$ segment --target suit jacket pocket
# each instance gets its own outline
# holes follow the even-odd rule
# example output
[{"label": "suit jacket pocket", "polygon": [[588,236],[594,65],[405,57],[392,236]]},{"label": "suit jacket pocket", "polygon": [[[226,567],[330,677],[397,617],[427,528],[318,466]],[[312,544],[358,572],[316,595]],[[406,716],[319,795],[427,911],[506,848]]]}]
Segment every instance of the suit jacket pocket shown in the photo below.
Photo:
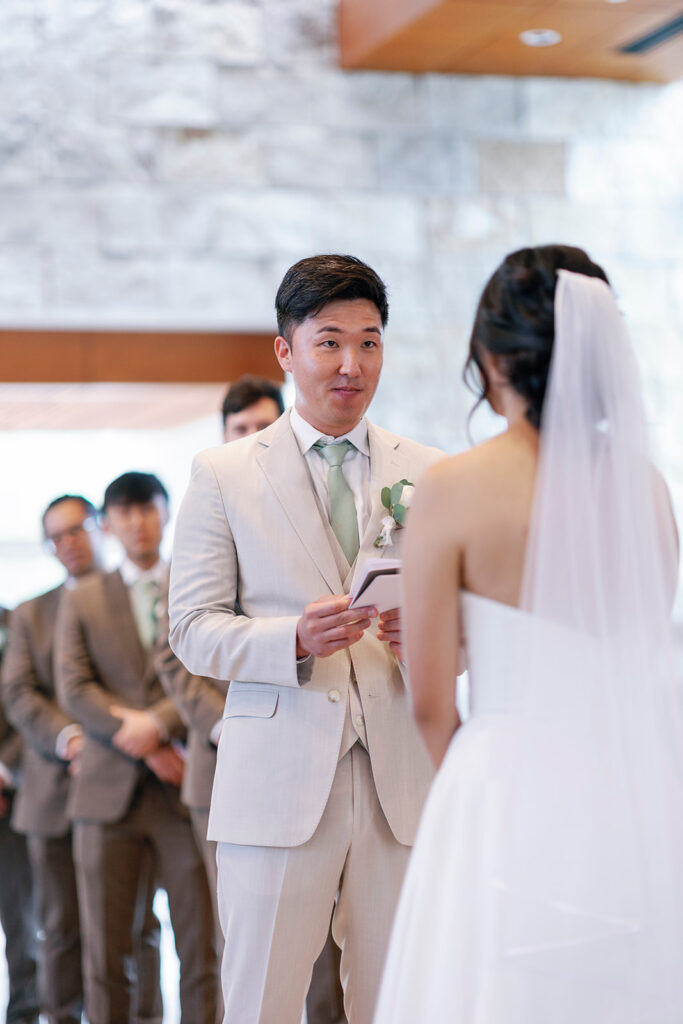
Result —
[{"label": "suit jacket pocket", "polygon": [[240,690],[230,689],[223,715],[224,719],[240,717],[271,718],[275,713],[278,701],[279,694],[271,690],[252,689],[246,690]]}]

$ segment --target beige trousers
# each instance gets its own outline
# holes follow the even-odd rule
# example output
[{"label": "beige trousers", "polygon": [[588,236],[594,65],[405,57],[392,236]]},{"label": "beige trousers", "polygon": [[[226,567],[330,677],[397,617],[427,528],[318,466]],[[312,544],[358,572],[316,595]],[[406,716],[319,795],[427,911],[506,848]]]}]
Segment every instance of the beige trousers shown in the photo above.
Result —
[{"label": "beige trousers", "polygon": [[341,973],[348,1024],[371,1024],[393,918],[411,848],[398,844],[387,823],[377,797],[368,754],[357,742],[338,764],[327,806],[312,838],[300,847],[267,848],[218,843],[218,904],[225,941],[222,976],[225,1011],[224,1024],[300,1024],[314,963],[325,943],[332,911],[332,935],[341,949]]}]

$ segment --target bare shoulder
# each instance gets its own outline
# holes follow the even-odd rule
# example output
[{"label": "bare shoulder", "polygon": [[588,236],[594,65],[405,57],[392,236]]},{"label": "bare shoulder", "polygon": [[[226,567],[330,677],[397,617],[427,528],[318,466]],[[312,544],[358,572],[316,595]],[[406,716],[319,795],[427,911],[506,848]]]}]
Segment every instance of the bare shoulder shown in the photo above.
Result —
[{"label": "bare shoulder", "polygon": [[449,457],[445,457],[431,465],[426,471],[420,483],[421,490],[430,492],[433,497],[441,494],[451,496],[453,492],[465,487],[471,495],[471,487],[482,488],[492,485],[502,460],[506,458],[507,444],[504,434],[468,450]]},{"label": "bare shoulder", "polygon": [[[533,473],[533,455],[524,449],[506,432],[469,450],[444,459],[429,467],[420,480],[414,502],[421,515],[428,516],[431,524],[445,536],[462,538],[474,532],[478,533],[483,524],[499,514],[503,507],[502,496],[511,497],[518,487],[520,479]],[[523,465],[528,462],[529,473],[524,473]]]}]

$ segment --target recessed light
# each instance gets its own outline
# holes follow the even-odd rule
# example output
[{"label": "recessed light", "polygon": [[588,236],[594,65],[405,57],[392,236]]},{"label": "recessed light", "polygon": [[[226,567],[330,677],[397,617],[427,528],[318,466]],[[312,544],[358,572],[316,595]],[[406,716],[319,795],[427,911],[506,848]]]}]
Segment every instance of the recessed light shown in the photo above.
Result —
[{"label": "recessed light", "polygon": [[541,28],[527,30],[520,33],[519,38],[526,45],[532,47],[547,47],[559,44],[562,40],[562,34],[552,29]]},{"label": "recessed light", "polygon": [[605,2],[610,3],[615,3],[613,4],[626,2],[626,0],[605,0]]}]

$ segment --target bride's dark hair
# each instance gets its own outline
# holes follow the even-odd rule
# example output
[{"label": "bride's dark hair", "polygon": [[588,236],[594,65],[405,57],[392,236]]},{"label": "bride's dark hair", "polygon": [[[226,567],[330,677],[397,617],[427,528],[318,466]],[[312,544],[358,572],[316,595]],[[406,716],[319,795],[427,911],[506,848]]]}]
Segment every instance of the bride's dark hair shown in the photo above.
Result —
[{"label": "bride's dark hair", "polygon": [[486,284],[479,303],[472,332],[468,357],[463,374],[466,383],[478,396],[472,412],[489,396],[490,384],[481,356],[482,348],[501,358],[501,369],[514,389],[527,401],[527,420],[539,428],[554,340],[554,303],[558,269],[562,269],[609,281],[603,269],[592,261],[582,249],[564,245],[554,244],[518,250],[508,255]]}]

